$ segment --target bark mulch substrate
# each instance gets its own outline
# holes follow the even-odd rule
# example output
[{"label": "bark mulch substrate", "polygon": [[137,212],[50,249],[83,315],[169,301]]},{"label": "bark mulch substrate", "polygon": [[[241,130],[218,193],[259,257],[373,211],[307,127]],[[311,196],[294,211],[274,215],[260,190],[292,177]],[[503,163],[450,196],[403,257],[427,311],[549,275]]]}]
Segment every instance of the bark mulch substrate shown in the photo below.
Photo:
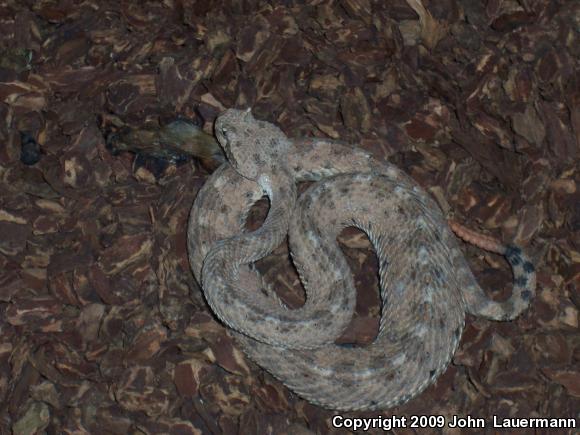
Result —
[{"label": "bark mulch substrate", "polygon": [[[471,228],[525,246],[538,265],[538,293],[529,310],[515,322],[497,323],[470,317],[454,362],[436,384],[407,404],[381,415],[460,415],[478,417],[575,417],[580,409],[580,175],[579,2],[559,0],[412,0],[260,1],[168,0],[161,2],[10,0],[0,2],[0,317],[0,424],[3,433],[181,434],[198,433],[346,433],[331,426],[332,412],[306,403],[244,357],[208,309],[190,271],[186,250],[186,222],[195,194],[221,157],[208,133],[217,114],[226,107],[252,107],[256,117],[278,123],[291,136],[331,137],[351,142],[401,166],[437,198],[444,210]],[[375,260],[366,237],[346,230],[340,240],[357,277],[360,305],[346,340],[367,343],[376,331],[378,303]],[[495,299],[507,298],[511,276],[504,259],[464,245],[477,278]],[[299,304],[303,297],[283,246],[259,265],[289,304]],[[380,413],[352,413],[356,416],[376,416]],[[445,427],[443,433],[461,433]]]}]

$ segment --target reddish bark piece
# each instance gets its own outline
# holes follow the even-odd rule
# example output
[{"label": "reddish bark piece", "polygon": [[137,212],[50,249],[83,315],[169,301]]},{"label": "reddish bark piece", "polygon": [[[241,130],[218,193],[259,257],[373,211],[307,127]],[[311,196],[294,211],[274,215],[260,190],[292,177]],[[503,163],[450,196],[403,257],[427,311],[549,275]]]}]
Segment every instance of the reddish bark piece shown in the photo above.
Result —
[{"label": "reddish bark piece", "polygon": [[552,381],[563,385],[570,394],[575,397],[580,397],[580,372],[576,370],[560,370],[547,368],[542,370],[545,375],[549,377]]}]

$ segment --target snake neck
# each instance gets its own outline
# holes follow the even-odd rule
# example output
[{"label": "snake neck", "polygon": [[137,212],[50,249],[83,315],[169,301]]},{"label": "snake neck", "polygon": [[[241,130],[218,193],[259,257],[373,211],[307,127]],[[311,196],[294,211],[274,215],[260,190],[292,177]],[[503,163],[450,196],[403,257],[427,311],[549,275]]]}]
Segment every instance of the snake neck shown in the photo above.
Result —
[{"label": "snake neck", "polygon": [[252,263],[266,256],[279,246],[285,239],[288,230],[289,222],[297,199],[297,188],[292,175],[285,167],[279,166],[260,176],[258,182],[265,195],[269,198],[270,208],[262,226],[254,231],[237,235],[219,242],[208,254],[204,266],[206,273],[211,269],[215,270],[232,280],[236,280],[240,266]]}]

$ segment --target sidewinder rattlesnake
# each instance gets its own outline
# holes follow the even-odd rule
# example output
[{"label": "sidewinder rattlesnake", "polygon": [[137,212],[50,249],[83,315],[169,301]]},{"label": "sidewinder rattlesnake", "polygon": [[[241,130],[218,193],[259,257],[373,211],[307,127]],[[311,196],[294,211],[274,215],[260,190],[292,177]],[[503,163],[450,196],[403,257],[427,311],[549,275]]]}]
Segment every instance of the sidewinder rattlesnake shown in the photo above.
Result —
[{"label": "sidewinder rattlesnake", "polygon": [[[479,239],[475,234],[458,226],[452,227],[458,235],[482,247],[504,255],[513,269],[514,283],[512,296],[504,303],[490,300],[477,283],[446,220],[434,200],[408,176],[395,166],[376,160],[367,152],[331,141],[318,139],[290,140],[277,126],[255,119],[250,111],[228,109],[215,122],[216,135],[229,161],[212,174],[198,194],[191,211],[188,229],[188,247],[191,266],[214,313],[228,326],[246,354],[296,393],[313,403],[338,410],[368,410],[389,408],[407,401],[421,392],[446,369],[458,345],[464,326],[466,312],[494,320],[509,320],[518,316],[528,305],[535,291],[535,268],[519,247],[501,245],[490,239]],[[356,296],[353,277],[335,238],[346,226],[355,226],[367,234],[378,256],[382,306],[379,331],[373,343],[364,347],[347,347],[334,344],[353,317]],[[298,309],[288,310],[252,267],[252,263],[267,255],[286,239],[287,234],[293,260],[306,291],[306,303]],[[270,209],[262,227],[252,232],[244,232],[243,228],[249,208],[265,194],[270,199]],[[296,184],[300,180],[316,181],[298,199]]]}]

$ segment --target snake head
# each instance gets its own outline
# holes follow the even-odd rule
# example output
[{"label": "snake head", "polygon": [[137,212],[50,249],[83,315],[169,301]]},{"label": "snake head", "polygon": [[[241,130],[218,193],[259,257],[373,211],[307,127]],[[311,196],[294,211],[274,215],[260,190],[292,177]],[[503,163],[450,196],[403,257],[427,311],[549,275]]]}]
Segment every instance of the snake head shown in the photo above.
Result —
[{"label": "snake head", "polygon": [[226,155],[229,162],[240,175],[252,180],[257,180],[262,174],[271,172],[275,168],[285,164],[287,153],[290,147],[290,141],[282,131],[273,124],[255,119],[249,109],[245,110],[228,109],[219,116],[215,123],[215,134]]}]

